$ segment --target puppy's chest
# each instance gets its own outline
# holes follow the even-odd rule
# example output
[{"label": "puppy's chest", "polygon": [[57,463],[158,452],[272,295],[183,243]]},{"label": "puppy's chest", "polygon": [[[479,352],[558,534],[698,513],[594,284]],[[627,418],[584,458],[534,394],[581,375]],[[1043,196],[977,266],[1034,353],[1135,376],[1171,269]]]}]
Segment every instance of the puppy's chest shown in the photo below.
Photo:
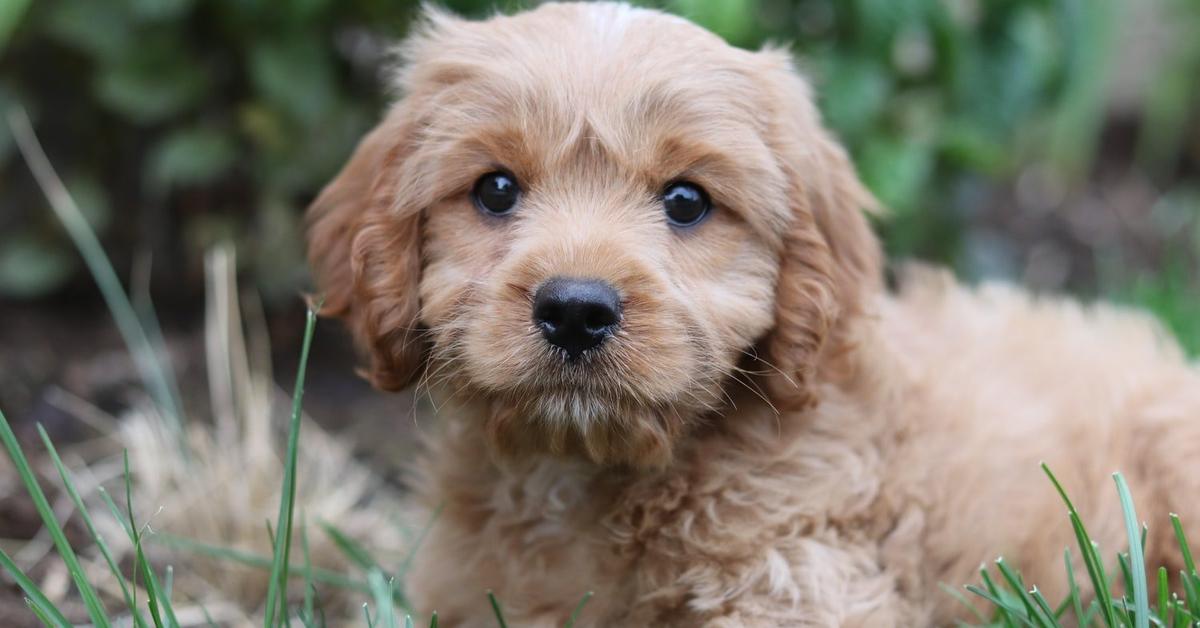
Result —
[{"label": "puppy's chest", "polygon": [[500,498],[493,501],[489,527],[507,537],[502,545],[519,550],[508,558],[543,567],[548,578],[555,578],[555,569],[590,572],[593,587],[636,597],[651,591],[661,594],[671,589],[683,573],[698,564],[731,565],[760,556],[764,551],[809,538],[852,534],[874,534],[860,523],[869,517],[878,520],[879,503],[867,488],[812,481],[800,467],[780,462],[772,463],[710,460],[656,473],[623,471],[584,473],[547,466],[535,472],[541,479],[499,479],[496,486]]}]

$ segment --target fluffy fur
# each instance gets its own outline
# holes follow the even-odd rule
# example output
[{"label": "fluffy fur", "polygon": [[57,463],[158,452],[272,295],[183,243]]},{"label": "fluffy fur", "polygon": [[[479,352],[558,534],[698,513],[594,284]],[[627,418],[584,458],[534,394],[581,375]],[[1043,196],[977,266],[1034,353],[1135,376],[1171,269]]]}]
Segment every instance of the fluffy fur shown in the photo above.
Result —
[{"label": "fluffy fur", "polygon": [[[807,86],[783,51],[739,51],[683,19],[617,4],[552,4],[521,14],[472,23],[433,11],[402,48],[401,98],[310,209],[310,257],[329,314],[343,318],[371,361],[366,373],[383,390],[418,384],[440,409],[412,483],[417,501],[442,512],[411,568],[407,591],[423,613],[436,609],[446,625],[491,625],[482,591],[493,588],[513,626],[558,626],[586,590],[596,591],[582,625],[909,625],[946,623],[962,610],[937,585],[969,582],[979,564],[1002,553],[1051,595],[1063,588],[1060,553],[1072,541],[1062,505],[1036,466],[1043,459],[1058,471],[1106,549],[1115,550],[1124,538],[1109,471],[1125,471],[1151,527],[1150,560],[1172,564],[1165,517],[1172,510],[1196,525],[1198,480],[1180,464],[1200,457],[1200,379],[1171,341],[1145,315],[1030,296],[1006,287],[965,288],[932,271],[910,273],[894,295],[882,287],[880,249],[864,215],[873,205],[842,148],[822,127]],[[579,362],[565,362],[545,344],[530,321],[531,294],[553,275],[604,279],[620,291],[625,319],[618,334]],[[667,225],[657,195],[680,178],[705,186],[717,207],[707,221],[684,231]],[[498,167],[513,172],[525,190],[512,217],[485,217],[468,198],[473,181]]]}]

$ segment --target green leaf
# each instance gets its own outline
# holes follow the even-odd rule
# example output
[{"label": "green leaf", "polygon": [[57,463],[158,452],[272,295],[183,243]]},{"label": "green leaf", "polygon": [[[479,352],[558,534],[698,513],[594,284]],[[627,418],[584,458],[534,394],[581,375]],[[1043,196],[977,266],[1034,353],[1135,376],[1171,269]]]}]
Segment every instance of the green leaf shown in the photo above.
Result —
[{"label": "green leaf", "polygon": [[184,13],[188,11],[193,4],[193,0],[123,0],[130,10],[139,20],[148,21],[159,21],[182,18]]},{"label": "green leaf", "polygon": [[208,86],[209,78],[204,68],[196,64],[179,42],[183,40],[175,33],[165,31],[152,37],[141,37],[143,43],[133,50],[125,52],[117,59],[102,65],[97,76],[95,88],[101,103],[136,123],[143,124],[156,123],[187,110],[201,99]]},{"label": "green leaf", "polygon": [[362,105],[343,100],[335,103],[327,113],[302,131],[297,131],[295,122],[288,119],[284,112],[263,107],[245,111],[240,121],[253,142],[262,146],[262,174],[264,185],[272,193],[290,196],[300,193],[307,195],[312,193],[339,171],[363,134],[372,127],[375,115]]},{"label": "green leaf", "polygon": [[819,95],[821,108],[827,123],[840,134],[853,138],[868,131],[880,116],[891,88],[887,70],[883,65],[871,59],[856,56],[852,57],[827,57],[819,67],[819,85],[816,91]]},{"label": "green leaf", "polygon": [[731,44],[745,47],[756,43],[756,27],[755,12],[758,4],[752,0],[672,0],[669,6],[671,10],[717,34]]},{"label": "green leaf", "polygon": [[61,44],[102,60],[111,60],[133,52],[139,43],[138,38],[133,36],[133,22],[120,2],[97,2],[93,0],[59,0],[52,3],[45,3],[46,14],[44,27],[49,35]]},{"label": "green leaf", "polygon": [[1118,48],[1113,41],[1118,30],[1122,13],[1127,4],[1116,0],[1071,0],[1060,3],[1079,23],[1064,36],[1068,48],[1067,81],[1055,105],[1053,124],[1048,141],[1048,147],[1053,161],[1069,174],[1082,177],[1091,165],[1108,101],[1105,95],[1114,65],[1113,56]]},{"label": "green leaf", "polygon": [[[5,124],[0,124],[0,167],[4,164],[14,147],[13,137],[10,128]],[[18,105],[17,97],[10,85],[0,80],[0,111],[7,111]]]},{"label": "green leaf", "polygon": [[61,247],[42,239],[26,230],[0,236],[0,294],[10,297],[29,299],[47,295],[69,278],[76,265],[74,257]]},{"label": "green leaf", "polygon": [[933,170],[932,150],[929,144],[918,142],[881,137],[867,143],[858,160],[861,175],[864,181],[884,205],[899,212],[914,209]]},{"label": "green leaf", "polygon": [[7,0],[4,2],[0,2],[0,51],[2,51],[21,20],[30,3],[30,0]]},{"label": "green leaf", "polygon": [[[855,0],[851,2],[842,2],[843,8],[852,24],[856,42],[860,47],[869,49],[876,54],[886,54],[898,30],[914,16],[908,11],[914,3],[898,0]],[[847,11],[845,5],[852,5]]]},{"label": "green leaf", "polygon": [[320,34],[308,32],[296,32],[285,39],[257,42],[250,50],[250,79],[261,97],[272,106],[285,112],[295,120],[306,126],[312,125],[329,111],[336,99],[338,87],[334,77],[330,46],[322,44]]},{"label": "green leaf", "polygon": [[149,158],[147,184],[151,189],[164,190],[179,186],[196,185],[212,182],[226,172],[234,163],[237,156],[236,142],[222,129],[214,127],[193,127],[174,131],[162,140],[153,150]]},{"label": "green leaf", "polygon": [[1003,137],[990,134],[980,127],[967,121],[955,121],[943,124],[940,130],[939,149],[949,162],[963,168],[993,175],[999,175],[1003,169],[1007,167],[1010,160],[1010,152]]}]

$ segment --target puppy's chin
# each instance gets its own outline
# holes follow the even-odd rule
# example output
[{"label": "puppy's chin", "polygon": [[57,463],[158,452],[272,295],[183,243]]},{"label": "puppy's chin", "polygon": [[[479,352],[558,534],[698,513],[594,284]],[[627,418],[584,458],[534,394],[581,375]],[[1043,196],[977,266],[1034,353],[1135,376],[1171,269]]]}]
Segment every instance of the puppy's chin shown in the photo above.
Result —
[{"label": "puppy's chin", "polygon": [[721,379],[715,361],[698,361],[685,345],[674,347],[676,360],[656,360],[658,377],[641,376],[641,368],[651,368],[645,363],[634,369],[607,346],[576,361],[565,360],[536,337],[523,350],[507,354],[520,356],[518,368],[484,368],[497,352],[469,352],[459,355],[447,368],[457,371],[445,381],[456,397],[481,401],[483,429],[495,453],[502,458],[522,459],[541,454],[585,460],[598,464],[650,468],[666,466],[672,459],[677,441],[694,422],[721,403]]},{"label": "puppy's chin", "polygon": [[617,400],[601,400],[586,392],[558,391],[540,393],[525,397],[517,395],[496,395],[489,400],[484,427],[491,443],[501,456],[516,458],[539,454],[585,459],[597,464],[649,468],[665,466],[671,461],[675,444],[697,414],[686,414],[672,404],[646,405]]}]

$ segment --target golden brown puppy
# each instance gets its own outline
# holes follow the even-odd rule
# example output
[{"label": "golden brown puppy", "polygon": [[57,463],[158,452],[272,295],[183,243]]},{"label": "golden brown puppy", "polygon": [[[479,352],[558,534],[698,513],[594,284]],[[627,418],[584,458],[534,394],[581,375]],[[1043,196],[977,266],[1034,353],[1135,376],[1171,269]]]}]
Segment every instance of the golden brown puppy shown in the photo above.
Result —
[{"label": "golden brown puppy", "polygon": [[1169,561],[1167,513],[1200,524],[1200,477],[1184,470],[1200,457],[1200,378],[1158,327],[1142,314],[1028,297],[1005,287],[963,288],[934,273],[909,278],[898,295],[883,291],[880,249],[862,213],[872,205],[844,151],[821,125],[808,88],[782,51],[740,51],[682,19],[621,4],[549,4],[528,13],[473,23],[433,11],[403,47],[402,98],[310,209],[310,258],[329,313],[345,319],[370,359],[369,376],[383,390],[420,384],[440,409],[413,487],[422,506],[442,509],[410,572],[406,588],[420,611],[438,610],[444,625],[492,625],[483,591],[494,589],[512,626],[559,626],[585,591],[596,591],[580,622],[583,626],[913,625],[946,623],[961,609],[938,585],[970,582],[979,564],[1003,554],[1052,597],[1063,589],[1062,552],[1072,540],[1063,505],[1036,465],[1043,459],[1059,472],[1109,555],[1125,538],[1109,472],[1125,471],[1151,528],[1149,560]]}]

